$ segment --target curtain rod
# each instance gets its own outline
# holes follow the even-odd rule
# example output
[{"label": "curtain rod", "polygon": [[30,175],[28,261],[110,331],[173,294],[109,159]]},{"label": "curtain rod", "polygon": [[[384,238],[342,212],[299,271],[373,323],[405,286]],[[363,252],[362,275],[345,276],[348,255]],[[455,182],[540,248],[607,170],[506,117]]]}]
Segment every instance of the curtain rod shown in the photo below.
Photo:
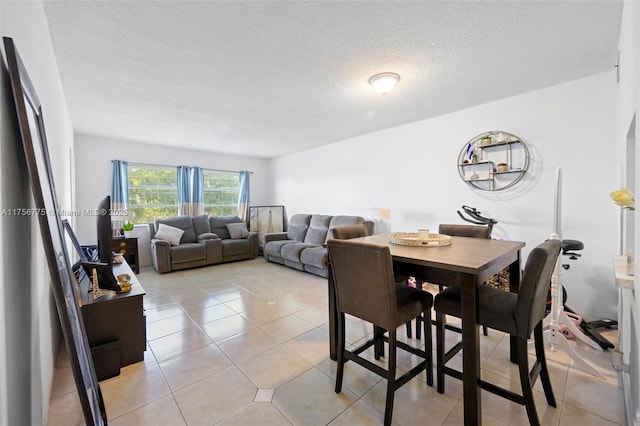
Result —
[{"label": "curtain rod", "polygon": [[[129,161],[126,162],[129,163],[137,165],[147,166],[164,167],[179,167],[176,165],[154,164],[148,163]],[[201,167],[202,169],[207,170],[221,172],[234,173],[238,173],[244,170],[226,170],[209,168]],[[115,161],[126,161],[124,160],[111,160],[112,162]],[[252,171],[247,171],[251,174],[255,173]]]}]

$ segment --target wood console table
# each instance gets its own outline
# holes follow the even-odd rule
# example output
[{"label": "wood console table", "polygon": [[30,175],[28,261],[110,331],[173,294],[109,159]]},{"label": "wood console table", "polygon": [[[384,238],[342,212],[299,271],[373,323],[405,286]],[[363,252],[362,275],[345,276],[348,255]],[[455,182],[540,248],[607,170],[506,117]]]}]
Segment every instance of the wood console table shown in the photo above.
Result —
[{"label": "wood console table", "polygon": [[[92,294],[88,276],[81,281],[82,301],[81,311],[89,344],[93,353],[95,348],[104,345],[120,346],[110,357],[119,356],[119,366],[121,367],[144,360],[144,353],[146,349],[146,319],[143,304],[143,298],[145,291],[127,263],[112,266],[114,275],[128,273],[131,277],[132,287],[131,291],[110,296],[106,295],[94,300]],[[98,364],[106,360],[101,361],[94,355],[94,364],[97,372],[106,366]]]}]

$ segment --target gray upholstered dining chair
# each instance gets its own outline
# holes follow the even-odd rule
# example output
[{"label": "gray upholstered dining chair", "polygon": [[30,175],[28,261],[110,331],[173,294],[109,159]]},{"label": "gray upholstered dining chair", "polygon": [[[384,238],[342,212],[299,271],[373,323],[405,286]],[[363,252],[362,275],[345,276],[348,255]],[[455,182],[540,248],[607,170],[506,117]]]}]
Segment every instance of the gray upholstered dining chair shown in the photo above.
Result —
[{"label": "gray upholstered dining chair", "polygon": [[[547,401],[552,408],[556,405],[546,363],[542,325],[545,314],[547,294],[551,278],[561,247],[560,240],[549,240],[532,249],[527,259],[518,293],[508,292],[486,286],[478,286],[478,311],[479,324],[507,333],[517,339],[517,355],[522,394],[517,394],[480,379],[481,388],[525,406],[530,424],[539,425],[533,394],[533,386],[539,375]],[[456,287],[448,287],[435,296],[434,307],[436,311],[437,369],[437,389],[440,394],[444,392],[444,374],[462,379],[462,372],[444,366],[462,347],[460,342],[445,352],[445,339],[444,315],[461,316],[461,290]],[[530,371],[529,369],[527,342],[533,331],[536,359]]]},{"label": "gray upholstered dining chair", "polygon": [[[454,236],[490,239],[491,229],[487,226],[470,225],[458,224],[440,224],[438,232],[445,235]],[[416,318],[416,338],[421,339],[421,331],[420,333],[422,317],[420,316]],[[460,333],[461,333],[461,328],[453,325],[446,325],[447,329]],[[411,324],[407,323],[407,336],[411,339]],[[483,326],[483,333],[486,337],[488,334],[487,326]],[[443,286],[439,285],[439,291],[443,291]]]},{"label": "gray upholstered dining chair", "polygon": [[356,225],[351,225],[341,226],[333,228],[333,238],[343,240],[367,236],[367,230],[365,224],[360,224]]},{"label": "gray upholstered dining chair", "polygon": [[[384,424],[389,426],[392,418],[395,390],[426,369],[427,383],[433,386],[433,370],[431,340],[431,312],[433,297],[430,293],[408,287],[395,285],[392,260],[389,247],[347,240],[332,239],[328,241],[329,258],[332,266],[336,293],[336,302],[338,314],[337,331],[338,346],[337,351],[338,368],[336,378],[335,393],[341,392],[344,369],[344,364],[348,361],[353,361],[387,380],[387,385]],[[374,324],[374,336],[366,342],[355,349],[347,350],[345,342],[345,313]],[[396,328],[422,313],[428,319],[424,322],[425,344],[424,351],[396,340]],[[389,348],[387,370],[378,365],[358,355],[378,341],[387,342]],[[397,347],[423,358],[421,362],[400,377],[396,379]],[[388,330],[388,337],[384,335],[384,330]]]},{"label": "gray upholstered dining chair", "polygon": [[[363,237],[367,236],[367,231],[365,225],[361,224],[359,225],[350,225],[333,228],[333,234],[334,238],[343,240],[348,239]],[[407,276],[397,276],[394,278],[397,285],[406,285]],[[411,327],[412,325],[410,320],[406,324],[406,334],[410,339],[412,336]],[[416,325],[416,334],[418,339],[420,339],[420,330],[421,324],[419,321]],[[375,356],[382,355],[378,351]],[[421,316],[417,317],[421,319]]]}]

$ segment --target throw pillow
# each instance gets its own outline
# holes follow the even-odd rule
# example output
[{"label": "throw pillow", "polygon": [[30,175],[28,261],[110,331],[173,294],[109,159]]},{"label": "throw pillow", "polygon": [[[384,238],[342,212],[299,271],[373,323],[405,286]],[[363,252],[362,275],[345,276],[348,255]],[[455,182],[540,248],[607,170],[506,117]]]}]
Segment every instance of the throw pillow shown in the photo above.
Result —
[{"label": "throw pillow", "polygon": [[185,231],[179,228],[160,223],[158,227],[158,230],[155,235],[154,238],[168,241],[172,246],[176,246],[180,244],[180,240]]},{"label": "throw pillow", "polygon": [[227,229],[232,239],[241,239],[246,238],[249,234],[245,223],[230,223],[226,225]]},{"label": "throw pillow", "polygon": [[288,228],[287,233],[287,237],[290,241],[291,240],[302,242],[304,238],[307,229],[307,225],[290,225]]}]

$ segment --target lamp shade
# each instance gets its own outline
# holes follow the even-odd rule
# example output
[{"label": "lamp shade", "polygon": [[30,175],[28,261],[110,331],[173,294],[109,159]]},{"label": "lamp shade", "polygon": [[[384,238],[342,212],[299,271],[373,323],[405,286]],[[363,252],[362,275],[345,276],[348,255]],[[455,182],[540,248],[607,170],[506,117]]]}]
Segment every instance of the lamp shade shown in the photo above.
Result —
[{"label": "lamp shade", "polygon": [[369,79],[369,83],[375,92],[382,94],[385,94],[393,90],[396,85],[400,79],[400,77],[398,74],[390,72],[386,72],[384,73],[376,74]]},{"label": "lamp shade", "polygon": [[386,208],[375,208],[374,211],[376,219],[378,219],[385,220],[390,218],[390,209]]}]

